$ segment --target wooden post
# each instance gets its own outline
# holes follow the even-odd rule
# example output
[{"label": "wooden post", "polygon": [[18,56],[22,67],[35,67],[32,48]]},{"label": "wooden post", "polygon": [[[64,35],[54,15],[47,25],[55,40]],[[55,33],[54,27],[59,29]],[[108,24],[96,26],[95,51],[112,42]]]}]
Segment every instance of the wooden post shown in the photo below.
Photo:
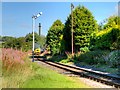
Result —
[{"label": "wooden post", "polygon": [[74,52],[73,47],[73,10],[74,6],[71,2],[71,21],[72,25],[71,30],[71,38],[72,50],[72,57],[74,53],[73,50]]}]

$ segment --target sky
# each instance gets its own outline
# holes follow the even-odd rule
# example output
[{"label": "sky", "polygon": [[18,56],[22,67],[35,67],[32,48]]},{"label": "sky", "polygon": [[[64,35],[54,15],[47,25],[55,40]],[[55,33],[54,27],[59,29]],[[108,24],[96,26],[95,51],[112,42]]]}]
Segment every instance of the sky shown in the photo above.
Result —
[{"label": "sky", "polygon": [[[32,32],[32,17],[33,15],[37,15],[40,12],[44,13],[41,16],[35,20],[36,26],[35,31],[38,32],[38,26],[40,22],[42,26],[42,29],[41,34],[46,36],[49,29],[55,20],[60,19],[62,22],[64,24],[71,11],[70,6],[71,2],[6,2],[2,2],[2,35],[5,36],[21,37],[26,35],[27,34]],[[112,15],[117,13],[118,11],[118,2],[72,2],[73,3],[75,7],[79,5],[83,5],[84,6],[90,10],[97,21],[98,24],[104,20],[105,19]]]}]

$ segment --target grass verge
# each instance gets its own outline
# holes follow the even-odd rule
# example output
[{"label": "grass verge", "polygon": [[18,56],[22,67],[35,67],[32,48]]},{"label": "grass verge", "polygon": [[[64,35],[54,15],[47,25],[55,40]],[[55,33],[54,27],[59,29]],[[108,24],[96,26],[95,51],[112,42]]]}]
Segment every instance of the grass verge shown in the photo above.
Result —
[{"label": "grass verge", "polygon": [[72,77],[68,77],[64,75],[59,74],[56,72],[42,66],[38,66],[37,64],[33,64],[32,68],[33,70],[34,75],[30,78],[27,80],[26,81],[21,87],[22,88],[90,88],[90,87],[86,85],[79,80],[74,78],[74,80]]},{"label": "grass verge", "polygon": [[59,74],[56,72],[44,67],[39,65],[36,63],[31,62],[27,56],[29,55],[25,52],[19,51],[20,50],[6,49],[2,49],[2,58],[0,58],[0,62],[2,62],[2,88],[88,88],[90,87],[84,84],[78,80],[72,78]]}]

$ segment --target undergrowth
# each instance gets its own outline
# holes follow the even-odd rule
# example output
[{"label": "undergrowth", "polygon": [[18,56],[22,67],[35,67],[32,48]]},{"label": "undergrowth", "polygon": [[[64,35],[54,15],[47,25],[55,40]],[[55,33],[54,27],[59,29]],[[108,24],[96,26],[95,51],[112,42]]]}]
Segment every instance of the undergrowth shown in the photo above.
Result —
[{"label": "undergrowth", "polygon": [[2,88],[18,88],[20,85],[21,84],[25,81],[28,77],[29,76],[31,75],[31,71],[29,65],[31,64],[28,60],[27,62],[28,58],[27,56],[28,54],[27,52],[23,52],[18,50],[11,49],[7,49],[3,48],[2,51],[2,59],[1,57],[0,61],[2,61]]},{"label": "undergrowth", "polygon": [[28,55],[27,53],[21,51],[10,49],[2,49],[2,59],[0,59],[0,62],[1,60],[3,64],[2,67],[2,88],[88,88],[90,87],[84,84],[78,80],[62,75],[58,74],[58,73],[51,70],[45,67],[41,66],[35,62],[34,63],[29,60]]}]

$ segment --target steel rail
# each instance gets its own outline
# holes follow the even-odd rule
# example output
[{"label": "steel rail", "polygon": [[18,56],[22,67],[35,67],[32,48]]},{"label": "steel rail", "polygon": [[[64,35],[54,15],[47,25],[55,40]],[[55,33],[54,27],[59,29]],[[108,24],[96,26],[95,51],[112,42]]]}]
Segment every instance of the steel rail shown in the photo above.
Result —
[{"label": "steel rail", "polygon": [[[44,60],[46,61],[42,60],[39,59],[39,61],[40,61],[53,66],[67,71],[71,72],[76,75],[81,75],[79,76],[83,77],[99,82],[104,83],[104,84],[112,86],[116,88],[120,88],[120,81],[119,83],[117,82],[113,82],[113,80],[115,80],[119,81],[120,79],[120,77],[112,76],[105,74],[100,73],[95,71],[92,71],[85,69],[77,67],[67,65],[59,63],[52,62],[48,61]],[[97,75],[99,75],[100,77],[99,77],[92,75],[89,74],[89,73]],[[103,77],[108,79],[106,79],[100,78],[102,77],[101,76]],[[110,80],[108,80],[109,77]]]}]

